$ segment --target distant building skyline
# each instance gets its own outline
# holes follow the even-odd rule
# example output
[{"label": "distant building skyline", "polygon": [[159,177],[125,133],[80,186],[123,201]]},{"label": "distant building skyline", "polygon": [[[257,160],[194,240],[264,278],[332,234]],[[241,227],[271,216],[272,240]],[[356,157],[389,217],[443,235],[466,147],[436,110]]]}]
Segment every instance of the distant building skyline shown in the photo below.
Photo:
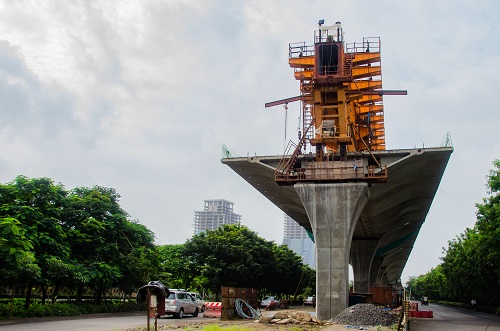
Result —
[{"label": "distant building skyline", "polygon": [[301,257],[304,263],[310,266],[311,268],[316,269],[316,254],[315,245],[307,233],[305,229],[301,226],[294,220],[287,215],[285,213],[283,221],[284,227],[283,244],[287,246],[290,250],[294,251],[297,255]]},{"label": "distant building skyline", "polygon": [[204,206],[202,211],[195,211],[194,220],[194,234],[196,235],[209,230],[215,230],[225,224],[235,224],[240,225],[242,216],[238,214],[234,213],[233,202],[223,199],[211,199],[207,200],[204,200]]}]

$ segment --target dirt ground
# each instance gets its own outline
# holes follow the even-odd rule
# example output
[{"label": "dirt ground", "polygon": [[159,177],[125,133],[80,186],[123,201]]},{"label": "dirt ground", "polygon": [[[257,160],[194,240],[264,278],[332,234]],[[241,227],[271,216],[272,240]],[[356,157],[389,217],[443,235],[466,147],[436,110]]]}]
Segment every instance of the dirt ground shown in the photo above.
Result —
[{"label": "dirt ground", "polygon": [[[239,328],[243,328],[247,330],[272,331],[303,331],[307,330],[330,331],[366,330],[371,331],[389,331],[391,328],[386,327],[365,326],[361,329],[351,326],[335,324],[330,324],[326,323],[322,325],[306,324],[307,325],[289,324],[278,324],[272,323],[264,324],[254,320],[242,319],[227,321],[222,321],[216,318],[207,318],[207,321],[199,322],[193,322],[179,321],[179,323],[158,326],[158,330],[200,330],[209,325],[216,325],[222,327],[228,327],[235,331]],[[282,312],[285,310],[278,310],[276,311],[262,311],[262,316],[272,316],[278,312]],[[304,309],[292,309],[295,311],[303,311],[309,313],[315,310],[312,308],[305,307]]]},{"label": "dirt ground", "polygon": [[[272,331],[303,331],[301,330],[336,331],[357,330],[356,328],[337,324],[323,325],[308,325],[286,324],[264,324],[249,320],[225,321],[215,320],[212,322],[199,322],[185,323],[177,325],[168,324],[158,328],[160,330],[200,330],[209,325],[216,325],[222,327],[230,327],[233,331],[237,328],[243,328],[249,330]],[[387,327],[365,327],[359,330],[381,331],[388,331],[391,329]]]}]

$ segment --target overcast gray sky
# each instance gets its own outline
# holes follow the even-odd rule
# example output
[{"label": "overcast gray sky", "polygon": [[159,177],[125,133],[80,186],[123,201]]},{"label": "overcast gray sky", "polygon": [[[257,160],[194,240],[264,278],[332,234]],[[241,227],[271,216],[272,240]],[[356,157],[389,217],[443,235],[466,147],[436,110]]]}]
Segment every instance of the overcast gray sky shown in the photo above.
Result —
[{"label": "overcast gray sky", "polygon": [[288,43],[304,41],[311,45],[319,18],[328,25],[341,20],[347,42],[361,41],[363,37],[381,36],[384,89],[408,89],[408,96],[388,96],[384,97],[387,145],[388,149],[440,146],[449,131],[455,148],[432,206],[403,274],[403,282],[408,276],[426,273],[440,262],[441,248],[475,222],[475,206],[486,194],[485,179],[494,159],[500,157],[499,129],[500,119],[496,98],[500,73],[500,2],[494,0],[346,1],[283,0],[225,1],[220,0],[110,1],[4,1],[0,4],[0,182],[9,182],[19,175],[51,178],[68,188],[98,185],[115,188],[121,195],[122,208],[156,234],[158,244],[182,243],[192,236],[194,211],[202,210],[204,199],[226,199],[234,202],[235,211],[243,216],[242,222],[264,238],[281,244],[283,232],[283,213],[220,161],[222,144],[238,155],[280,155],[289,139],[296,139],[300,104],[291,104],[288,111],[286,140],[284,107],[264,108],[265,102],[298,95],[299,87],[288,64]]}]

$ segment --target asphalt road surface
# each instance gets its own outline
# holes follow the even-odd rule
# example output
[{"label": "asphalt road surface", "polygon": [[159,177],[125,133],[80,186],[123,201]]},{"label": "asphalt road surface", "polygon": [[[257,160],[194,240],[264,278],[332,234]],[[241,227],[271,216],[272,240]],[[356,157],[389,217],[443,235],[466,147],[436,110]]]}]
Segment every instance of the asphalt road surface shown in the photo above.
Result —
[{"label": "asphalt road surface", "polygon": [[482,313],[459,309],[456,309],[438,305],[432,304],[422,307],[421,308],[419,303],[419,310],[429,310],[433,311],[433,318],[411,318],[410,325],[410,331],[442,331],[449,330],[472,331],[500,331],[500,316],[491,315]]},{"label": "asphalt road surface", "polygon": [[[111,331],[124,330],[128,328],[143,327],[147,327],[147,320],[145,312],[128,312],[130,313],[110,314],[100,314],[60,318],[29,319],[13,321],[0,321],[0,331],[19,331],[23,330],[38,331],[57,331],[61,330],[68,331]],[[181,319],[177,319],[172,317],[163,317],[158,320],[158,325],[169,324],[185,324],[191,322],[214,322],[214,318],[204,318],[201,312],[198,317],[193,317],[188,315]],[[150,321],[150,326],[154,326],[154,317]]]},{"label": "asphalt road surface", "polygon": [[[134,313],[102,314],[68,317],[56,318],[28,319],[13,321],[4,320],[0,321],[0,331],[19,331],[21,330],[38,331],[112,331],[125,330],[137,327],[146,327],[147,323],[145,312],[132,312]],[[411,318],[410,327],[410,331],[445,331],[449,330],[470,331],[500,331],[500,316],[489,315],[482,313],[456,309],[432,304],[421,308],[419,304],[419,310],[429,310],[433,311],[433,318]],[[185,325],[194,322],[200,322],[213,323],[219,319],[211,318],[203,318],[201,313],[198,317],[185,316],[182,320],[171,317],[163,317],[158,320],[158,325],[169,324]],[[154,326],[154,319],[151,319],[150,326]]]}]

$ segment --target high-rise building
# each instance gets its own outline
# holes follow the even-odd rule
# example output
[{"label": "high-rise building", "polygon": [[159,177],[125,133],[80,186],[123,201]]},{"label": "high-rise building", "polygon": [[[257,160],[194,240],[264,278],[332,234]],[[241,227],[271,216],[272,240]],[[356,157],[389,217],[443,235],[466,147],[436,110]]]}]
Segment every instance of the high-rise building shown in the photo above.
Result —
[{"label": "high-rise building", "polygon": [[223,199],[214,199],[212,200],[204,200],[204,206],[203,211],[195,211],[194,222],[194,235],[210,230],[214,230],[225,224],[241,224],[241,215],[234,213],[233,208],[234,203]]},{"label": "high-rise building", "polygon": [[315,245],[309,236],[304,228],[291,218],[288,215],[284,214],[284,231],[283,244],[287,246],[291,250],[301,257],[304,263],[308,265],[315,270],[316,267],[316,254]]}]

